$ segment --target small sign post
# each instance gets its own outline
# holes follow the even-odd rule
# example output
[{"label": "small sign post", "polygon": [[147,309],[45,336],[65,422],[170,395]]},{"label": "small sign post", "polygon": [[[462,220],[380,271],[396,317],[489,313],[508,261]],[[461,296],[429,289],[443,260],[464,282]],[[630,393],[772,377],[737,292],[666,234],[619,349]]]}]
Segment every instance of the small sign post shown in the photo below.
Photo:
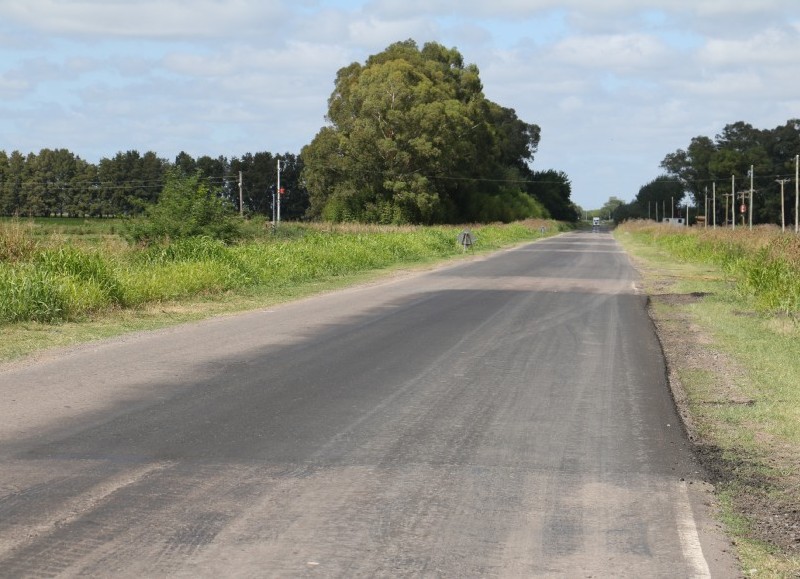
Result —
[{"label": "small sign post", "polygon": [[462,246],[464,252],[472,248],[474,241],[472,233],[468,230],[463,230],[458,236],[458,244]]}]

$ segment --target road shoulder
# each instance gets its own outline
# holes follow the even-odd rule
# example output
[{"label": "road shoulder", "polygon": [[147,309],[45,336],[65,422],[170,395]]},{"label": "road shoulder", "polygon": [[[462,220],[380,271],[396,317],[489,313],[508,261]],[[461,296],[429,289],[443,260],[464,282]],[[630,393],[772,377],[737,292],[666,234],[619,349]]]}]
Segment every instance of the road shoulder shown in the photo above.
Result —
[{"label": "road shoulder", "polygon": [[[758,577],[796,576],[800,569],[800,520],[796,504],[786,500],[793,495],[786,490],[796,482],[796,474],[780,467],[782,456],[775,460],[763,453],[763,445],[752,445],[743,438],[765,436],[749,413],[755,414],[758,396],[751,372],[745,361],[727,348],[715,325],[708,323],[709,316],[735,307],[726,302],[725,293],[731,291],[731,283],[717,270],[709,266],[676,262],[664,255],[655,256],[654,250],[633,245],[623,234],[617,236],[626,249],[635,268],[641,273],[643,290],[648,296],[648,309],[664,352],[670,388],[694,451],[705,469],[709,484],[707,498],[700,498],[717,526],[730,537],[728,549],[736,553],[742,568],[737,574]],[[733,312],[742,317],[744,312]]]}]

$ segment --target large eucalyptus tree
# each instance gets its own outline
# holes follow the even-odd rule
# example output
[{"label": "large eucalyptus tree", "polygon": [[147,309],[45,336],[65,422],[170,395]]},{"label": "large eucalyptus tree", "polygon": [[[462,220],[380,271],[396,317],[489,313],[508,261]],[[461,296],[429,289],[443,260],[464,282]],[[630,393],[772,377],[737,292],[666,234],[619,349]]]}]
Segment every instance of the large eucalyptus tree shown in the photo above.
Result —
[{"label": "large eucalyptus tree", "polygon": [[543,209],[524,190],[525,171],[539,143],[539,127],[518,120],[514,110],[499,106],[485,98],[476,65],[465,65],[459,51],[428,42],[421,50],[412,40],[393,44],[363,64],[353,63],[339,71],[328,104],[327,123],[301,153],[305,169],[303,176],[310,195],[312,215],[331,220],[351,220],[393,223],[424,223],[496,219],[509,220],[543,214]]}]

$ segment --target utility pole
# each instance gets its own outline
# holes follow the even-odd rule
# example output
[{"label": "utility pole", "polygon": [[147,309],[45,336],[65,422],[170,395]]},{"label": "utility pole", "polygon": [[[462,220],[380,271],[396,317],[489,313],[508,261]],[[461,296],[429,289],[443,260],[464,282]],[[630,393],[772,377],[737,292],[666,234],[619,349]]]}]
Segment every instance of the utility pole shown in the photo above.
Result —
[{"label": "utility pole", "polygon": [[[729,217],[728,208],[728,201],[731,196],[731,194],[722,194],[725,200],[725,211],[724,213],[726,222]],[[736,202],[732,200],[732,202],[734,202],[735,203]],[[724,226],[724,221],[723,224]]]},{"label": "utility pole", "polygon": [[277,223],[280,224],[280,213],[281,191],[280,179],[281,173],[281,161],[279,158],[277,161],[277,187],[276,191],[277,197]]},{"label": "utility pole", "polygon": [[741,216],[742,218],[742,227],[744,227],[746,223],[747,203],[747,199],[748,191],[743,189],[739,193],[741,200],[740,212],[742,207],[744,207],[746,211],[743,211]]},{"label": "utility pole", "polygon": [[732,230],[735,230],[735,207],[736,203],[735,194],[735,176],[736,175],[732,174],[732,186],[731,195],[732,211],[731,215],[732,219]]},{"label": "utility pole", "polygon": [[239,190],[239,201],[240,217],[243,217],[243,187],[242,172],[240,169],[239,174],[238,186]]},{"label": "utility pole", "polygon": [[716,184],[715,180],[712,184],[712,213],[713,229],[716,229]]},{"label": "utility pole", "polygon": [[748,210],[749,214],[749,229],[752,230],[753,205],[753,187],[754,171],[754,167],[752,164],[749,172],[750,176],[750,187],[749,206]]},{"label": "utility pole", "polygon": [[800,233],[800,154],[796,156],[796,168],[795,187],[796,191],[795,206],[795,233]]},{"label": "utility pole", "polygon": [[785,218],[784,195],[784,187],[785,183],[791,181],[790,179],[780,179],[775,181],[780,184],[781,188],[781,211],[782,229],[782,233],[785,232]]}]

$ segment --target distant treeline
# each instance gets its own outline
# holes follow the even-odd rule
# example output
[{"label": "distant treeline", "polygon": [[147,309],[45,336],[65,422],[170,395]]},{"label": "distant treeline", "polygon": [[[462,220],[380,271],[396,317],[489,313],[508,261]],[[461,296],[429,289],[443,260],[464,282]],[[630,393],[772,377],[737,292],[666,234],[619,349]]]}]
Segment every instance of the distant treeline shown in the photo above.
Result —
[{"label": "distant treeline", "polygon": [[239,210],[239,174],[241,170],[243,210],[247,214],[272,215],[273,194],[277,184],[277,161],[281,159],[281,187],[285,192],[281,200],[281,215],[287,219],[298,219],[305,215],[309,205],[307,190],[300,185],[301,159],[293,154],[274,155],[268,151],[231,158],[202,156],[196,159],[183,151],[172,162],[150,151],[142,154],[134,150],[117,153],[113,158],[103,158],[96,164],[90,163],[66,149],[43,149],[38,154],[0,151],[0,215],[97,217],[138,216],[147,205],[157,201],[162,190],[167,170],[177,169],[187,175],[198,173],[209,182],[211,190],[229,201],[235,209]]},{"label": "distant treeline", "polygon": [[[629,219],[682,216],[681,209],[686,203],[685,195],[694,207],[693,213],[703,215],[708,206],[708,220],[719,224],[729,222],[733,210],[740,220],[744,218],[744,210],[749,211],[751,179],[754,193],[752,212],[754,224],[778,224],[794,221],[794,185],[797,168],[797,157],[800,153],[800,119],[790,119],[784,124],[772,129],[759,129],[746,122],[741,121],[726,125],[713,139],[707,136],[694,137],[687,147],[666,155],[660,165],[666,172],[641,188],[632,203],[620,205],[614,212],[614,218],[620,222]],[[782,212],[781,199],[782,188],[784,193],[784,206]]]},{"label": "distant treeline", "polygon": [[[278,155],[268,152],[259,152],[231,158],[203,156],[196,158],[182,151],[172,162],[151,151],[142,154],[135,150],[117,153],[114,157],[102,159],[95,165],[66,149],[43,149],[38,153],[0,152],[0,215],[34,217],[62,216],[81,217],[106,217],[137,216],[143,213],[145,207],[159,199],[169,170],[176,169],[187,176],[199,173],[208,183],[211,190],[225,199],[238,211],[239,207],[239,171],[242,177],[242,204],[245,215],[272,216],[274,195],[277,184],[277,161],[281,160],[281,218],[288,220],[299,220],[309,216],[310,198],[302,177],[304,165],[302,156],[288,153]],[[528,193],[539,202],[546,212],[544,216],[563,221],[573,221],[578,217],[570,198],[571,186],[566,174],[552,169],[529,173]]]}]

